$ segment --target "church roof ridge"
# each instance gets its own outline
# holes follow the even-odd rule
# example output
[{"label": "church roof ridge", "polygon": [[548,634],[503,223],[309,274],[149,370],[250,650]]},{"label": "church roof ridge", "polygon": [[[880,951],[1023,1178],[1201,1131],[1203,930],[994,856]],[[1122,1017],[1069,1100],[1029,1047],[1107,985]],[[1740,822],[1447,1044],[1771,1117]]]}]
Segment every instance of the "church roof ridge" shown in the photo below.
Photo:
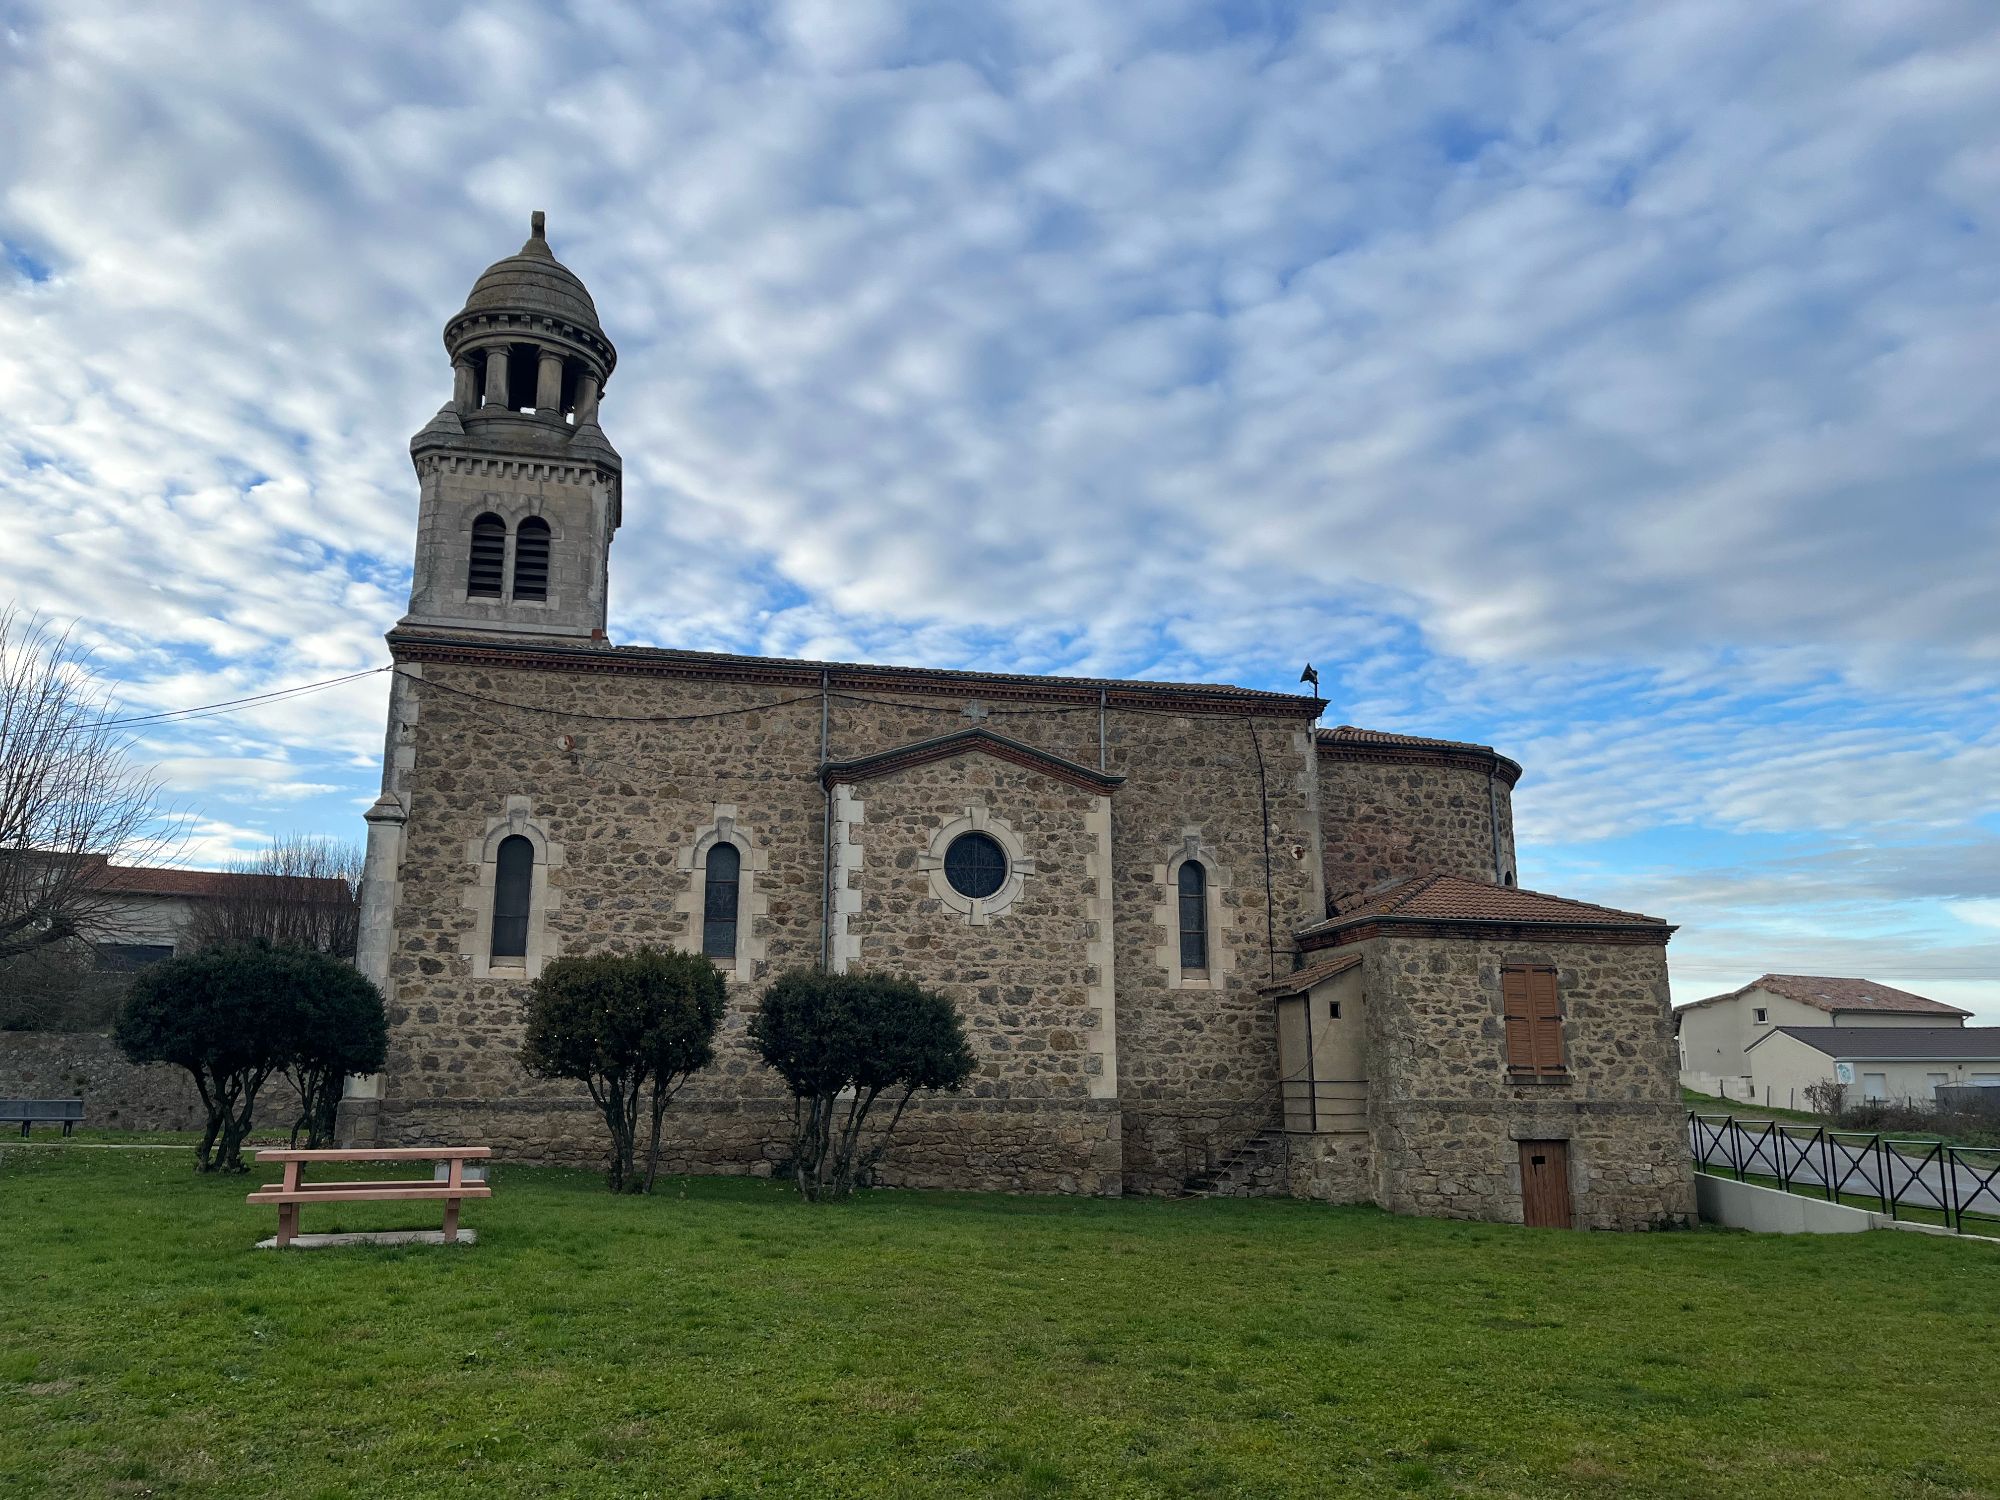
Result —
[{"label": "church roof ridge", "polygon": [[1119,697],[1177,699],[1315,717],[1324,709],[1324,699],[1232,685],[1131,678],[1094,678],[781,657],[642,646],[589,646],[477,639],[461,633],[398,630],[390,634],[391,645],[424,653],[460,650],[521,656],[523,665],[575,665],[594,670],[656,670],[666,673],[790,681],[817,686],[822,672],[833,676],[838,687],[872,686],[883,691],[954,691],[977,697],[979,687],[996,697],[1054,696],[1104,692]]}]

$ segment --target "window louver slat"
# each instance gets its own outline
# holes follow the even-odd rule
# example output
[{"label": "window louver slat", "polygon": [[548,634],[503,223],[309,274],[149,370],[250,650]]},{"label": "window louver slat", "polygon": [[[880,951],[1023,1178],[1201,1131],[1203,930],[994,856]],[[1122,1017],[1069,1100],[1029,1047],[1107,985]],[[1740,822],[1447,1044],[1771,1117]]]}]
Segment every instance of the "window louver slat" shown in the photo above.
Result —
[{"label": "window louver slat", "polygon": [[505,551],[505,525],[496,515],[483,514],[473,524],[467,586],[468,597],[500,598]]},{"label": "window louver slat", "polygon": [[516,600],[541,601],[546,599],[550,562],[550,530],[546,522],[533,516],[522,521],[517,532],[513,596]]}]

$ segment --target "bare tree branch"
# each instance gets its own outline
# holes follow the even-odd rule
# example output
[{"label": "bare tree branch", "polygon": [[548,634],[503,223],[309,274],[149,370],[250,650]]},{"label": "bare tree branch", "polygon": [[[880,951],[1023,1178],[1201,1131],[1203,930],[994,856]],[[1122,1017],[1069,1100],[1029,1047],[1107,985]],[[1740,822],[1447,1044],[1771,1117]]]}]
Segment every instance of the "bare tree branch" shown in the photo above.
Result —
[{"label": "bare tree branch", "polygon": [[220,893],[195,905],[186,934],[195,948],[263,939],[277,945],[300,947],[351,960],[357,947],[359,916],[358,892],[365,854],[357,843],[297,835],[281,836],[257,856],[228,866],[240,879],[229,881]]},{"label": "bare tree branch", "polygon": [[153,771],[132,761],[129,740],[106,722],[112,717],[109,694],[72,636],[10,606],[0,613],[0,961],[72,938],[90,939],[115,928],[118,904],[102,880],[106,862],[158,863],[178,847],[158,804],[160,783]]}]

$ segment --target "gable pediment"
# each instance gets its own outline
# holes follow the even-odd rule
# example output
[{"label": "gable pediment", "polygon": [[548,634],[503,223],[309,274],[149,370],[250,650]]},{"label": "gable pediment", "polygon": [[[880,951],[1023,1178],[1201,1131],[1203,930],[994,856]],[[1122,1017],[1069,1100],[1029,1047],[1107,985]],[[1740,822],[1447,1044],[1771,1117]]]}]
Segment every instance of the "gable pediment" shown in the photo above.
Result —
[{"label": "gable pediment", "polygon": [[822,779],[826,785],[859,783],[963,754],[977,753],[1034,771],[1086,791],[1107,795],[1123,783],[1125,777],[1101,771],[983,728],[971,728],[951,734],[913,742],[853,760],[830,763],[823,768]]}]

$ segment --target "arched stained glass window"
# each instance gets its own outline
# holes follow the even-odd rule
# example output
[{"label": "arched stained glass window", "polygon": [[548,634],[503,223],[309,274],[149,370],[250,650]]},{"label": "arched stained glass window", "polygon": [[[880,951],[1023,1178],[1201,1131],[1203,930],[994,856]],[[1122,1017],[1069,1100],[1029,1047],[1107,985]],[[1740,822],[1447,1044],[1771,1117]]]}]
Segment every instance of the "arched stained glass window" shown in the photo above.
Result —
[{"label": "arched stained glass window", "polygon": [[550,528],[547,522],[538,517],[531,516],[521,521],[516,534],[513,599],[524,601],[544,601],[547,596],[550,566]]},{"label": "arched stained glass window", "polygon": [[511,835],[500,842],[496,859],[491,958],[525,958],[531,904],[534,849],[532,842],[525,836]]},{"label": "arched stained glass window", "polygon": [[737,948],[741,855],[736,845],[719,841],[711,847],[706,858],[703,917],[703,953],[713,959],[735,959]]},{"label": "arched stained glass window", "polygon": [[473,522],[467,585],[467,596],[477,598],[501,598],[506,544],[506,529],[501,517],[491,513],[483,513]]},{"label": "arched stained glass window", "polygon": [[996,839],[983,832],[973,831],[961,834],[947,848],[944,859],[944,874],[953,891],[969,899],[986,899],[998,893],[1006,882],[1008,867],[1005,851]]},{"label": "arched stained glass window", "polygon": [[1204,866],[1198,861],[1190,859],[1182,864],[1178,873],[1178,894],[1180,949],[1180,966],[1184,972],[1205,972],[1208,967],[1208,947],[1207,880]]}]

